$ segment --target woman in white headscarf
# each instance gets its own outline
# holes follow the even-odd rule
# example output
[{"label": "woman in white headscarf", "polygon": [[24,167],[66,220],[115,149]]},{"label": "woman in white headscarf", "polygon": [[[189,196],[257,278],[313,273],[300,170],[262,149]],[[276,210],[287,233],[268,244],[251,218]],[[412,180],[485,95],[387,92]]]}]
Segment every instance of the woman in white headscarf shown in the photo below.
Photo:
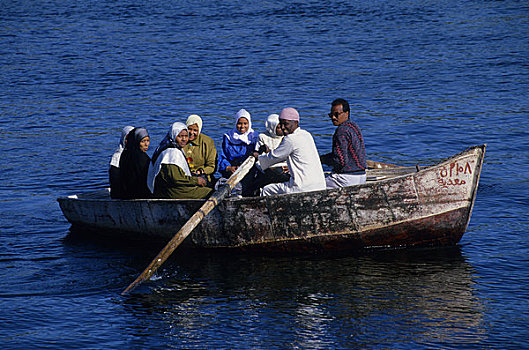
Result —
[{"label": "woman in white headscarf", "polygon": [[121,134],[120,142],[117,148],[111,158],[109,172],[110,194],[111,198],[121,198],[120,170],[119,165],[120,158],[123,151],[125,147],[126,142],[126,138],[129,132],[135,128],[132,126],[127,126],[122,129]]},{"label": "woman in white headscarf", "polygon": [[[260,133],[258,139],[255,149],[258,153],[266,152],[266,153],[274,149],[279,145],[283,138],[282,132],[279,126],[279,114],[270,114],[265,122],[265,133]],[[263,152],[258,152],[261,150]]]},{"label": "woman in white headscarf", "polygon": [[201,199],[207,197],[210,193],[212,189],[205,187],[206,183],[205,178],[192,176],[184,154],[182,148],[188,143],[188,131],[186,127],[183,123],[176,122],[171,127],[168,133],[154,152],[147,176],[147,185],[149,189],[153,194],[154,198],[179,199]]},{"label": "woman in white headscarf", "polygon": [[[277,148],[283,139],[283,133],[279,125],[279,114],[269,114],[265,123],[265,133],[260,133],[258,141],[254,150],[259,153],[267,153]],[[289,181],[290,177],[286,162],[282,162],[275,164],[271,167],[263,171],[261,168],[259,163],[257,161],[256,166],[258,170],[254,184],[254,188],[255,190],[263,187],[268,184],[275,183],[279,183]]]},{"label": "woman in white headscarf", "polygon": [[204,176],[208,182],[208,185],[212,185],[214,181],[213,175],[216,171],[217,153],[214,142],[210,137],[202,133],[202,119],[197,114],[192,114],[187,118],[186,125],[188,130],[189,138],[187,145],[183,148],[191,173],[196,176]]},{"label": "woman in white headscarf", "polygon": [[[251,116],[245,109],[240,109],[235,116],[235,127],[224,135],[222,145],[219,155],[218,169],[224,179],[228,179],[247,158],[252,155],[259,135],[252,129]],[[243,196],[252,195],[245,190],[253,180],[255,173],[252,169],[241,181],[242,191]]]}]

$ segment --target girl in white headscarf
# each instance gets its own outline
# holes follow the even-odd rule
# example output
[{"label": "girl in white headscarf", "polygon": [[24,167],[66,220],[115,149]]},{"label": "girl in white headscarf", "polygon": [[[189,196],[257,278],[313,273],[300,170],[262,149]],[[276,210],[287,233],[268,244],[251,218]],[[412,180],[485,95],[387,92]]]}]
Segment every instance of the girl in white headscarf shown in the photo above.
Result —
[{"label": "girl in white headscarf", "polygon": [[[223,178],[228,179],[236,170],[253,152],[259,135],[252,129],[251,116],[245,109],[240,109],[235,116],[235,127],[224,135],[221,149],[219,153],[219,157],[218,168]],[[241,180],[242,192],[242,196],[251,195],[244,190],[247,188],[246,184],[251,182],[256,172],[252,170]]]},{"label": "girl in white headscarf", "polygon": [[[258,139],[255,149],[257,151],[260,153],[259,150],[261,150],[266,153],[274,149],[279,145],[283,138],[282,132],[279,126],[279,114],[270,114],[265,122],[265,133],[260,133]],[[261,147],[265,145],[267,147]]]},{"label": "girl in white headscarf", "polygon": [[125,147],[126,139],[129,132],[135,128],[132,126],[127,126],[122,129],[121,133],[120,142],[117,148],[111,158],[109,172],[110,194],[111,198],[121,198],[120,170],[119,165],[120,158],[123,151]]},{"label": "girl in white headscarf", "polygon": [[186,127],[183,123],[176,122],[171,127],[168,133],[154,152],[147,176],[147,185],[149,189],[153,194],[155,198],[182,199],[199,199],[204,198],[211,193],[211,189],[206,187],[206,180],[200,177],[196,177],[192,176],[184,154],[182,148],[188,143],[188,131]]},{"label": "girl in white headscarf", "polygon": [[[277,148],[283,139],[283,134],[279,125],[279,114],[270,114],[267,118],[265,125],[266,132],[259,134],[259,138],[255,148],[258,153],[267,153]],[[256,166],[259,171],[257,172],[256,179],[253,185],[255,190],[261,188],[270,183],[277,183],[289,181],[290,177],[286,162],[280,162],[269,168],[264,171],[261,168],[259,163],[257,161]]]},{"label": "girl in white headscarf", "polygon": [[255,147],[257,141],[258,135],[252,128],[250,112],[249,114],[245,109],[240,109],[235,116],[235,127],[224,135],[221,149],[219,155],[219,171],[225,178],[229,178],[237,168],[238,166],[242,164],[247,157],[251,155]]}]

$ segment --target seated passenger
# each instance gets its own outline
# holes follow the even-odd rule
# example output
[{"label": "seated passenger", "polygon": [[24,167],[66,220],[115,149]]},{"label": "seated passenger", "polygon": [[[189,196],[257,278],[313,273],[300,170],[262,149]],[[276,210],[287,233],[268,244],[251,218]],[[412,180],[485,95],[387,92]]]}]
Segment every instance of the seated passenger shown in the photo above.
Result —
[{"label": "seated passenger", "polygon": [[289,107],[282,110],[279,119],[279,124],[285,136],[277,148],[265,154],[258,156],[257,151],[253,154],[258,160],[262,168],[266,169],[275,164],[286,161],[291,176],[289,182],[273,183],[265,186],[262,190],[261,195],[265,196],[279,194],[321,190],[326,189],[325,178],[316,146],[313,139],[312,135],[299,127],[299,113],[293,108]]},{"label": "seated passenger", "polygon": [[[258,135],[251,127],[251,115],[244,109],[240,109],[235,116],[235,127],[223,136],[222,146],[219,155],[219,161],[218,168],[223,178],[228,179],[247,158],[252,155],[257,141]],[[241,181],[242,195],[247,196],[252,195],[252,184],[255,173],[254,167]]]},{"label": "seated passenger", "polygon": [[126,142],[126,138],[129,132],[135,128],[132,126],[127,126],[122,129],[120,141],[119,145],[112,156],[110,163],[109,172],[110,194],[111,198],[121,198],[121,194],[120,171],[119,164],[120,158],[125,146]]},{"label": "seated passenger", "polygon": [[150,142],[149,134],[145,128],[139,127],[130,131],[126,138],[125,148],[121,155],[119,163],[120,171],[121,194],[120,198],[125,199],[141,199],[150,197],[150,193],[146,184],[148,168],[150,163],[150,159],[146,152],[148,149]]},{"label": "seated passenger", "polygon": [[[260,133],[256,146],[255,151],[259,153],[267,153],[277,148],[283,139],[283,133],[279,125],[279,114],[269,114],[265,123],[265,133]],[[256,163],[256,168],[258,169],[254,185],[254,188],[257,190],[269,184],[289,181],[290,177],[286,162],[277,163],[263,171],[258,161]]]},{"label": "seated passenger", "polygon": [[206,183],[205,178],[192,176],[184,154],[182,148],[187,144],[188,138],[188,132],[186,127],[183,123],[175,122],[168,133],[154,152],[151,164],[148,173],[147,185],[154,198],[175,199],[201,199],[207,197],[213,189],[205,187]]},{"label": "seated passenger", "polygon": [[202,129],[202,119],[197,115],[193,114],[188,117],[186,122],[189,138],[187,145],[183,149],[192,175],[205,177],[208,183],[208,186],[212,186],[214,182],[213,174],[216,172],[217,152],[214,142],[210,137],[201,133]]},{"label": "seated passenger", "polygon": [[366,153],[363,137],[360,128],[354,121],[350,119],[350,106],[346,100],[340,98],[333,101],[331,105],[331,111],[329,115],[333,124],[337,127],[333,136],[332,145],[332,152],[321,156],[322,163],[333,167],[333,173],[326,177],[326,184],[327,188],[336,188],[362,184],[366,182],[366,170],[367,166]]}]

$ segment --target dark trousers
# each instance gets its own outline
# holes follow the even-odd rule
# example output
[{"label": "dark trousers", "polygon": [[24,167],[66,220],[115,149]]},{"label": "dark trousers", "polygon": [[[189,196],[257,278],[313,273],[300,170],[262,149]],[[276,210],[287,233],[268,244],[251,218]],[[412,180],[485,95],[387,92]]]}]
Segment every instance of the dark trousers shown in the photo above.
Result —
[{"label": "dark trousers", "polygon": [[253,182],[246,192],[243,187],[243,197],[245,192],[250,196],[259,196],[259,190],[265,186],[272,183],[277,183],[286,182],[290,180],[290,175],[283,171],[282,167],[275,167],[271,168],[267,168],[264,172],[258,171],[255,172],[256,174]]}]

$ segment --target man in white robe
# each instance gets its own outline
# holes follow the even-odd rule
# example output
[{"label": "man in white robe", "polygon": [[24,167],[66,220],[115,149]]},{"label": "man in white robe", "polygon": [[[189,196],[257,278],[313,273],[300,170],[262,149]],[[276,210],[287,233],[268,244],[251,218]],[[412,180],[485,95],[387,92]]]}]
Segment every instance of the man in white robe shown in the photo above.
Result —
[{"label": "man in white robe", "polygon": [[258,160],[263,170],[286,160],[291,177],[289,182],[269,184],[262,189],[261,195],[264,196],[287,193],[322,190],[326,188],[325,178],[317,149],[311,134],[305,130],[299,128],[299,113],[293,108],[289,107],[282,110],[279,119],[279,124],[285,136],[277,148],[265,154],[258,156]]}]

